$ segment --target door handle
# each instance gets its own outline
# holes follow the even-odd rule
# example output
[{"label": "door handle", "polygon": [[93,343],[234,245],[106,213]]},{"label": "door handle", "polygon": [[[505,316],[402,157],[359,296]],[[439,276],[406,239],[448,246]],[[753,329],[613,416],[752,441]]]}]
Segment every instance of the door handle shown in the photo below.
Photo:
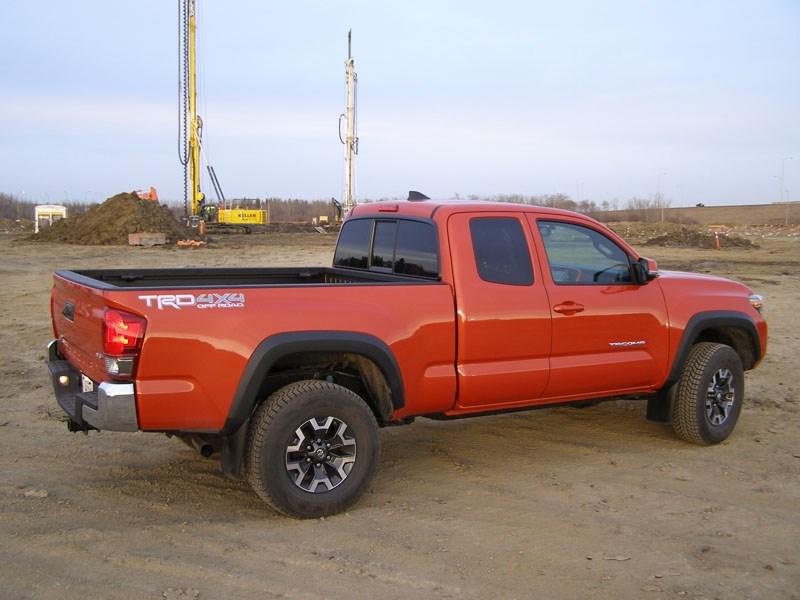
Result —
[{"label": "door handle", "polygon": [[568,301],[557,305],[553,307],[554,312],[568,315],[577,313],[582,311],[586,308],[582,305],[572,301]]}]

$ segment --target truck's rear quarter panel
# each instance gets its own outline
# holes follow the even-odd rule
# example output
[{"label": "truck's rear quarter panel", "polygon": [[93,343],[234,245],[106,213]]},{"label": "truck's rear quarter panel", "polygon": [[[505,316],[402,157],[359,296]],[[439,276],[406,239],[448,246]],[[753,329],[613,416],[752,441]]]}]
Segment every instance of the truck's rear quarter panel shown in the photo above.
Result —
[{"label": "truck's rear quarter panel", "polygon": [[[244,307],[211,309],[181,308],[147,309],[148,325],[136,382],[140,428],[157,430],[186,429],[217,431],[223,427],[233,398],[249,359],[256,347],[271,335],[305,331],[343,331],[365,333],[384,341],[392,350],[401,368],[406,397],[413,398],[417,412],[421,402],[434,413],[452,405],[455,395],[453,302],[447,285],[377,285],[332,286],[323,288],[285,287],[266,289],[225,289],[225,293],[243,294]],[[202,293],[182,289],[181,293]]]}]

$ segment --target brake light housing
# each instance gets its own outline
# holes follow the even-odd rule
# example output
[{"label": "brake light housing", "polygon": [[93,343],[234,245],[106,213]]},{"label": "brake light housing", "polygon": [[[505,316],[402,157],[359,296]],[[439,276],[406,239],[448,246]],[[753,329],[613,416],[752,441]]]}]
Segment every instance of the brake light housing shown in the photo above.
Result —
[{"label": "brake light housing", "polygon": [[115,309],[107,308],[103,315],[103,358],[106,371],[111,378],[128,380],[134,377],[139,352],[143,343],[146,327],[146,319],[141,316]]}]

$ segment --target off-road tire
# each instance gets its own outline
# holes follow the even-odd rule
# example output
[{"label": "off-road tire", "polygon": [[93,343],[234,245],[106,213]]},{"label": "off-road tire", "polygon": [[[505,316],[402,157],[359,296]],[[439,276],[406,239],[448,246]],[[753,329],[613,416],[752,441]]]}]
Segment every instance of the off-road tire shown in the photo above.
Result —
[{"label": "off-road tire", "polygon": [[686,441],[701,445],[712,445],[725,440],[733,430],[740,413],[744,396],[744,379],[742,363],[737,353],[728,345],[706,342],[701,342],[692,347],[684,365],[675,396],[672,417],[673,429],[676,435]]},{"label": "off-road tire", "polygon": [[316,518],[344,511],[360,497],[369,483],[379,462],[380,446],[377,423],[371,410],[357,394],[339,385],[317,380],[307,380],[290,384],[276,391],[259,406],[251,421],[245,452],[246,476],[254,491],[275,510],[288,516],[304,518]]}]

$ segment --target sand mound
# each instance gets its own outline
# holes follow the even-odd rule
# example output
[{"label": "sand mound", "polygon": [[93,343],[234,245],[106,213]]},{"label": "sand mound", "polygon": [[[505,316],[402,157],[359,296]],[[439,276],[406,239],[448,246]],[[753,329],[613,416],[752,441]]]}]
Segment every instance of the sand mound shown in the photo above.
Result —
[{"label": "sand mound", "polygon": [[32,237],[36,241],[57,242],[82,245],[126,245],[128,241],[128,234],[145,232],[152,233],[164,233],[168,241],[173,242],[188,237],[186,230],[181,226],[168,208],[150,200],[142,200],[134,193],[120,193],[85,212],[60,220]]}]

